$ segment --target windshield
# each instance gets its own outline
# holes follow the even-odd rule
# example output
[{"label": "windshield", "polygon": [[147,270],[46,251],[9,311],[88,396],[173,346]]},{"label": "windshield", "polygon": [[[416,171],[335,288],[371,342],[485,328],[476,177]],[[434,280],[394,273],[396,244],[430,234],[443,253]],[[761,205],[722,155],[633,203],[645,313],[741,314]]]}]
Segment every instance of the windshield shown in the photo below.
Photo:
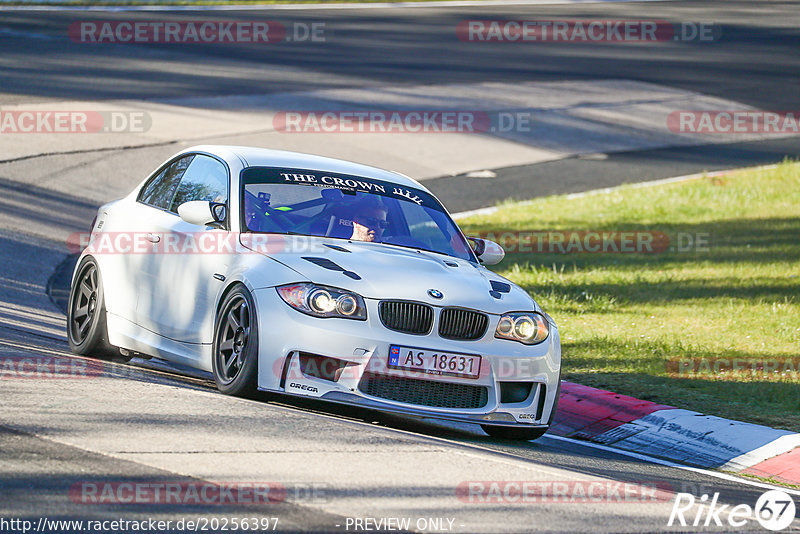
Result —
[{"label": "windshield", "polygon": [[424,191],[370,178],[304,169],[251,167],[242,171],[242,213],[243,229],[252,232],[306,235],[375,242],[435,252],[474,262],[475,258],[465,239],[455,224],[432,195]]}]

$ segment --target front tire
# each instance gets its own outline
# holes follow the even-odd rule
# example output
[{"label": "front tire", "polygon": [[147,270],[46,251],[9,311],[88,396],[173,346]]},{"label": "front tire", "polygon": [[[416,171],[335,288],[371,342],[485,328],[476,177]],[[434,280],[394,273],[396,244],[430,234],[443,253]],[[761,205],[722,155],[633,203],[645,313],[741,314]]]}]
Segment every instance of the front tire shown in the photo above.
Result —
[{"label": "front tire", "polygon": [[547,423],[547,428],[540,428],[536,429],[515,427],[507,427],[487,425],[481,425],[482,430],[491,437],[500,439],[517,440],[524,440],[528,441],[537,439],[544,435],[548,430],[554,418],[559,402],[561,386],[561,374],[559,371],[558,384],[556,391],[554,403],[549,417]]},{"label": "front tire", "polygon": [[94,258],[87,256],[80,263],[71,288],[67,312],[67,334],[69,346],[74,353],[102,359],[112,359],[118,361],[129,361],[130,357],[123,356],[117,347],[112,346],[108,340],[106,312],[102,279],[99,268]]},{"label": "front tire", "polygon": [[223,302],[217,315],[213,347],[213,374],[217,387],[222,393],[235,396],[248,397],[254,395],[257,389],[258,355],[258,325],[254,302],[248,290],[240,284],[228,293]]}]

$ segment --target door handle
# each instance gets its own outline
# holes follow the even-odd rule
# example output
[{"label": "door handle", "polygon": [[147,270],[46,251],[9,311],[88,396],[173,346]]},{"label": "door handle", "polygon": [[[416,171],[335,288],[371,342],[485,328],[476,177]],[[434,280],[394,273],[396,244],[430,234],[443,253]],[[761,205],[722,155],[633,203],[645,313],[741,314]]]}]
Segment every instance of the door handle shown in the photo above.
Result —
[{"label": "door handle", "polygon": [[160,242],[161,239],[159,235],[154,233],[148,233],[146,234],[146,238],[149,242],[156,243]]}]

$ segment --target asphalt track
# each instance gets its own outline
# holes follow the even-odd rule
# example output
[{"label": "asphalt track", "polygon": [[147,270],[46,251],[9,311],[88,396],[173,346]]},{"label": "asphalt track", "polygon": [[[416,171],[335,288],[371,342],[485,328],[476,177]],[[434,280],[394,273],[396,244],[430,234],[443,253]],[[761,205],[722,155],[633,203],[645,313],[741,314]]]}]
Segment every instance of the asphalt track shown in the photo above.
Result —
[{"label": "asphalt track", "polygon": [[[71,99],[88,101],[110,99],[162,100],[277,93],[346,87],[497,82],[508,83],[618,79],[646,82],[718,97],[765,110],[797,111],[800,86],[800,17],[797,2],[684,2],[621,3],[404,9],[199,12],[163,12],[1,11],[0,103],[4,105]],[[616,154],[604,160],[550,162],[502,170],[499,181],[470,181],[478,193],[465,197],[462,177],[444,177],[429,184],[453,212],[471,209],[511,198],[591,188],[599,181],[605,185],[778,161],[786,157],[800,157],[800,139],[742,142],[733,135],[714,141],[721,144],[636,151]],[[286,25],[325,23],[326,42],[296,42],[272,44],[197,44],[97,45],[74,42],[63,37],[73,21],[172,20],[189,18],[193,20],[275,20]],[[514,43],[464,43],[453,37],[457,23],[472,18],[559,20],[626,19],[713,24],[716,37],[711,42],[597,43],[537,43],[533,46]]]},{"label": "asphalt track", "polygon": [[[798,15],[797,2],[689,1],[681,2],[620,3],[408,9],[236,12],[96,12],[74,11],[44,12],[2,11],[3,84],[0,95],[4,104],[40,98],[106,99],[111,98],[156,99],[174,97],[234,95],[317,89],[348,85],[467,83],[489,81],[509,82],[621,78],[661,84],[726,98],[765,109],[788,110],[797,109],[797,89],[800,85]],[[537,43],[533,46],[504,43],[466,45],[454,38],[455,26],[463,20],[483,17],[495,19],[635,19],[712,23],[721,27],[721,36],[713,42],[660,42],[629,44]],[[324,22],[329,35],[325,42],[280,43],[266,49],[260,44],[213,45],[198,43],[99,46],[66,41],[61,38],[73,21],[186,19],[189,14],[193,20],[276,20],[287,24]],[[215,71],[224,66],[225,75]]]},{"label": "asphalt track", "polygon": [[[3,380],[0,428],[0,517],[107,518],[270,515],[280,517],[282,530],[332,531],[348,516],[454,515],[462,526],[455,531],[667,531],[668,506],[655,510],[635,505],[466,506],[456,499],[448,470],[425,458],[476,458],[473,467],[506,463],[517,467],[520,480],[538,470],[565,481],[601,477],[617,481],[656,482],[697,495],[720,492],[720,502],[753,504],[763,489],[741,482],[648,462],[576,443],[546,438],[529,444],[491,440],[476,428],[406,419],[267,396],[253,402],[216,395],[206,379],[180,376],[155,363],[136,360],[131,366],[107,366],[98,380]],[[91,47],[56,39],[76,17],[101,20],[136,17],[146,20],[174,15],[149,13],[1,12],[0,101],[3,105],[67,99],[161,99],[277,92],[360,85],[626,78],[711,94],[765,109],[796,110],[800,77],[800,2],[668,2],[660,3],[401,10],[397,9],[277,13],[269,18],[326,22],[336,38],[324,43],[262,49],[239,45],[234,50],[201,45]],[[63,338],[63,319],[56,305],[64,291],[64,239],[69,232],[84,231],[96,205],[131,182],[104,188],[87,184],[87,194],[54,192],[48,183],[63,170],[98,165],[112,172],[115,165],[151,166],[179,148],[169,145],[154,148],[42,156],[0,165],[0,256],[3,260],[1,354],[72,360]],[[452,212],[481,207],[500,199],[585,190],[630,181],[773,161],[800,154],[797,138],[690,148],[678,147],[612,154],[600,159],[577,158],[498,170],[496,179],[445,177],[428,181]],[[451,38],[454,25],[463,19],[480,18],[616,17],[715,22],[723,27],[721,40],[711,43],[577,46],[559,43],[527,48],[505,45],[466,49]],[[251,480],[288,472],[301,484],[320,481],[322,496],[317,500],[300,498],[263,507],[227,507],[88,505],[71,501],[68,488],[80,481],[134,481]],[[259,17],[248,12],[203,14],[191,18]],[[409,480],[394,471],[400,466],[411,471]]]}]

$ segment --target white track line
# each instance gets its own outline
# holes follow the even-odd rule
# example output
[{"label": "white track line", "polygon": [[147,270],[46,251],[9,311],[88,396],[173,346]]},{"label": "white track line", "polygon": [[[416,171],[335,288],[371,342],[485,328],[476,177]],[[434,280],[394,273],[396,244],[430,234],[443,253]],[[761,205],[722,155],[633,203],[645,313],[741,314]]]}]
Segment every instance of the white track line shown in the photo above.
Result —
[{"label": "white track line", "polygon": [[658,2],[667,0],[452,0],[425,2],[399,2],[349,3],[327,4],[323,3],[313,4],[249,4],[199,5],[194,6],[180,5],[149,5],[101,6],[75,6],[51,4],[43,5],[25,5],[5,6],[0,1],[0,11],[6,10],[13,11],[108,11],[112,12],[133,11],[243,11],[320,10],[372,9],[407,8],[494,7],[492,6],[548,5],[603,3]]}]

